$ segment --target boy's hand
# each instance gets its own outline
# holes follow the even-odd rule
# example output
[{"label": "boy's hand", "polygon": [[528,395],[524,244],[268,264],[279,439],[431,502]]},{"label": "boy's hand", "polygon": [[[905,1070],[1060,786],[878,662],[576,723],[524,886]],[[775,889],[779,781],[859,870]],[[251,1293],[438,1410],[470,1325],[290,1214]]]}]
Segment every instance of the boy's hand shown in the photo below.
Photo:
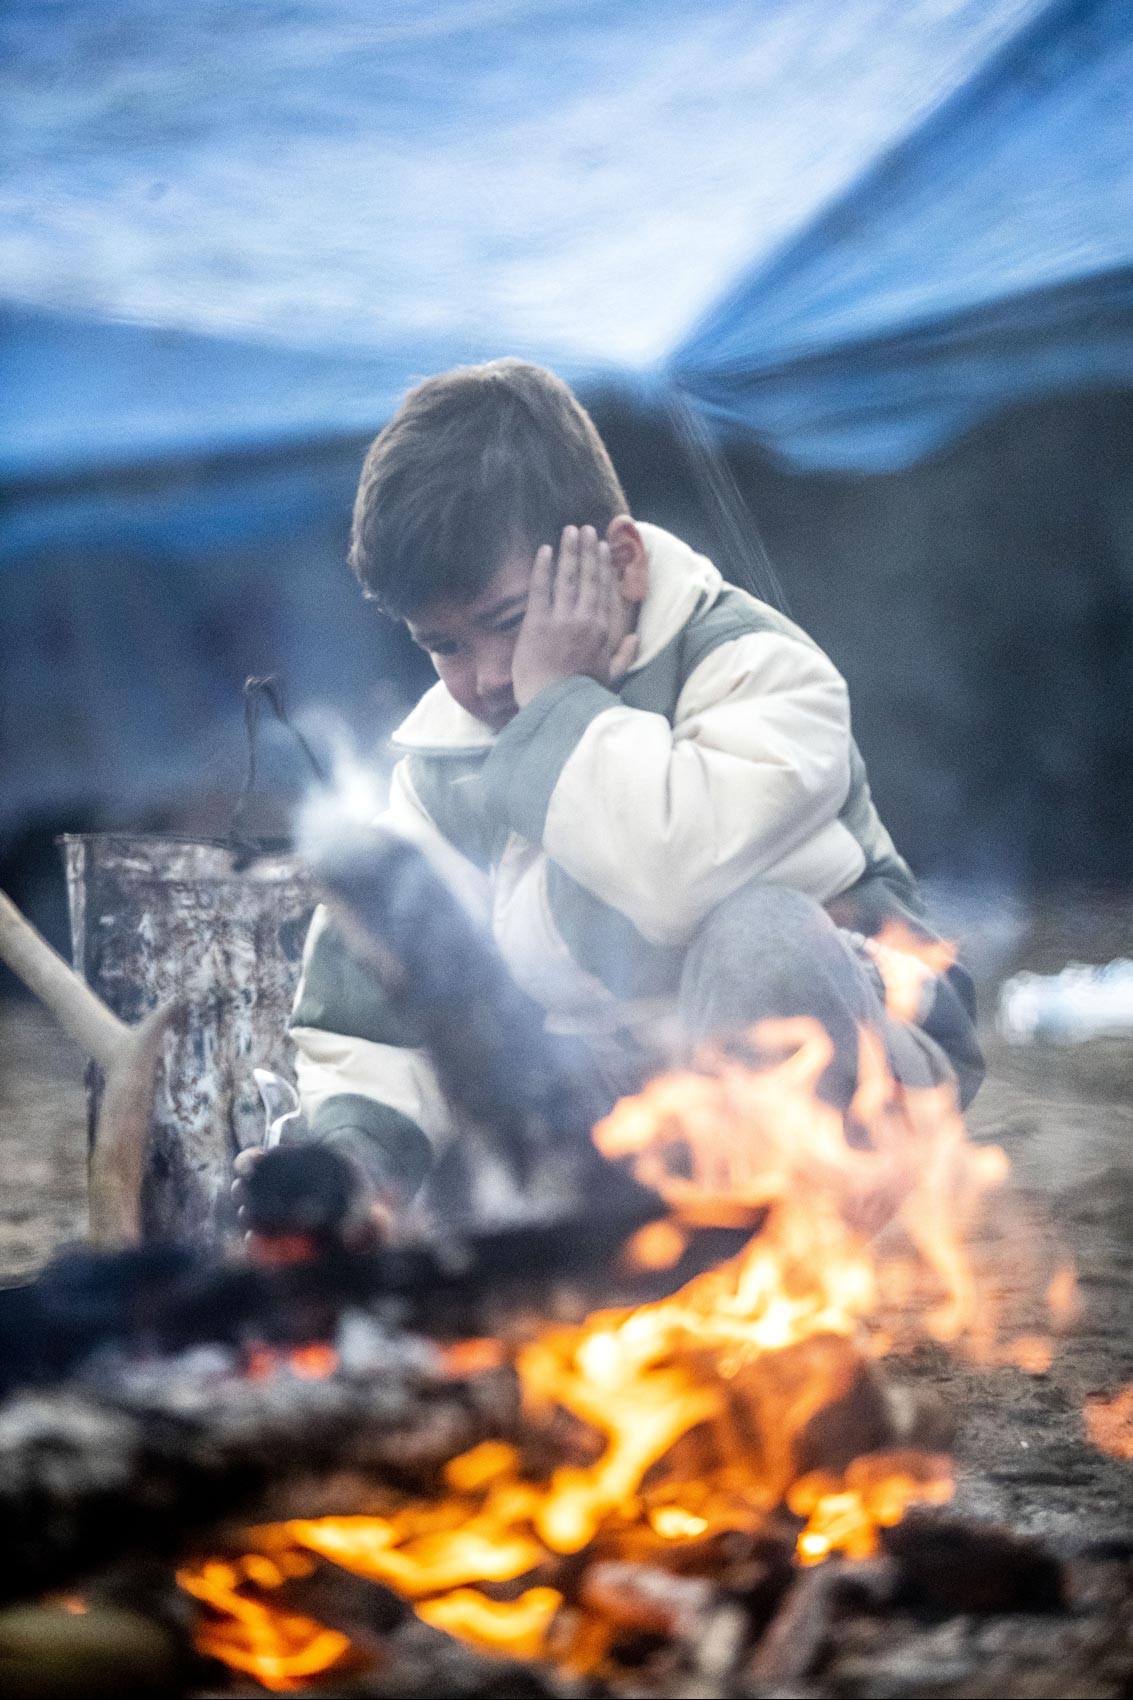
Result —
[{"label": "boy's hand", "polygon": [[536,554],[526,613],[518,635],[512,665],[514,697],[520,708],[525,706],[547,686],[577,676],[591,677],[604,686],[617,683],[625,674],[637,653],[638,637],[625,632],[625,602],[611,563],[608,543],[599,540],[594,527],[566,527],[563,532],[556,563],[551,545],[542,546]]},{"label": "boy's hand", "polygon": [[[381,1243],[395,1219],[395,1212],[389,1204],[372,1196],[372,1189],[367,1188],[364,1178],[359,1175],[359,1206],[342,1226],[341,1239],[348,1249],[363,1251],[373,1250]],[[236,1205],[237,1220],[244,1231],[244,1243],[251,1248],[257,1236],[248,1228],[248,1179],[265,1153],[264,1147],[252,1147],[239,1152],[234,1162],[235,1178],[231,1187],[231,1195]]]}]

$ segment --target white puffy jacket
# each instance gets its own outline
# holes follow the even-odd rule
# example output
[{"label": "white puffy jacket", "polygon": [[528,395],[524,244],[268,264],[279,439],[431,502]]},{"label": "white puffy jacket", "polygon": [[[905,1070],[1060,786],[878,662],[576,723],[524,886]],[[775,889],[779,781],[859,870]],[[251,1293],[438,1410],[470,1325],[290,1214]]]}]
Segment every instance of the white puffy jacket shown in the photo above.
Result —
[{"label": "white puffy jacket", "polygon": [[[901,902],[916,901],[912,877],[878,819],[852,735],[846,685],[832,663],[800,629],[773,609],[725,583],[712,563],[660,528],[641,524],[649,559],[649,589],[639,617],[639,658],[616,693],[582,676],[547,688],[496,735],[458,706],[441,682],[430,689],[394,736],[401,755],[381,822],[417,843],[470,910],[488,925],[516,980],[546,1008],[549,1027],[583,1035],[615,1079],[625,1035],[666,1017],[685,947],[703,917],[750,879],[781,883],[825,903],[861,882],[879,884]],[[308,1123],[321,1137],[345,1128],[406,1153],[406,1179],[415,1180],[450,1132],[448,1110],[426,1056],[405,1042],[371,976],[351,959],[321,910],[312,923],[292,1025],[300,1093]]]}]

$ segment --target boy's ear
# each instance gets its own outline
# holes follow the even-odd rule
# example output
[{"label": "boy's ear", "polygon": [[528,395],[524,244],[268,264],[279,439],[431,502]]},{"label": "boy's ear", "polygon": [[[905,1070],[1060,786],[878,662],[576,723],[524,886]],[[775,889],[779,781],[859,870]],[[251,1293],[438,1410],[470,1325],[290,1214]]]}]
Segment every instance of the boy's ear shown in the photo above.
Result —
[{"label": "boy's ear", "polygon": [[643,538],[634,520],[627,514],[615,516],[607,529],[605,539],[609,546],[611,563],[618,578],[622,594],[628,601],[641,603],[645,600],[649,582],[649,561]]}]

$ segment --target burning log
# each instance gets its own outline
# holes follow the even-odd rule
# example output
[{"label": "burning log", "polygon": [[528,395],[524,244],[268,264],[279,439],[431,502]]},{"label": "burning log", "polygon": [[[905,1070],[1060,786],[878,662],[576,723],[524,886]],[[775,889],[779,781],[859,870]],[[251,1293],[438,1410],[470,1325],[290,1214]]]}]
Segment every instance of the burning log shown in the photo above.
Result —
[{"label": "burning log", "polygon": [[261,1583],[276,1584],[270,1587],[270,1603],[279,1610],[296,1611],[347,1635],[353,1644],[377,1651],[397,1628],[413,1615],[410,1606],[401,1596],[379,1582],[350,1572],[312,1553],[305,1574],[287,1574],[273,1565],[269,1554],[256,1565]]},{"label": "burning log", "polygon": [[437,1700],[437,1696],[474,1700],[537,1700],[558,1695],[575,1697],[576,1685],[558,1682],[553,1671],[518,1665],[511,1659],[482,1653],[412,1616],[384,1642],[382,1659],[374,1670],[354,1683],[350,1691],[362,1700]]},{"label": "burning log", "polygon": [[[740,1602],[730,1598],[718,1583],[705,1577],[680,1576],[664,1568],[639,1564],[606,1562],[593,1564],[585,1574],[578,1600],[592,1620],[579,1625],[577,1649],[553,1650],[569,1665],[592,1665],[602,1639],[613,1649],[619,1639],[647,1639],[663,1643],[685,1668],[703,1678],[721,1680],[735,1668],[752,1628]],[[595,1618],[602,1627],[595,1635]]]},{"label": "burning log", "polygon": [[351,1472],[363,1472],[371,1483],[426,1492],[446,1462],[489,1435],[515,1430],[515,1379],[498,1370],[459,1379],[450,1376],[435,1351],[413,1337],[376,1336],[368,1375],[309,1380],[281,1360],[278,1373],[249,1379],[232,1356],[165,1360],[145,1371],[118,1365],[103,1372],[98,1390],[74,1388],[64,1393],[16,1395],[0,1411],[0,1515],[7,1535],[0,1551],[0,1599],[17,1599],[66,1585],[85,1572],[133,1550],[177,1551],[190,1534],[262,1505],[271,1493]]},{"label": "burning log", "polygon": [[164,1039],[179,1009],[174,1001],[152,1012],[135,1030],[119,1020],[37,932],[6,895],[0,892],[0,958],[49,1009],[63,1028],[105,1074],[105,1088],[89,1161],[89,1234],[95,1245],[129,1244],[139,1239],[142,1180],[148,1153],[157,1065]]}]

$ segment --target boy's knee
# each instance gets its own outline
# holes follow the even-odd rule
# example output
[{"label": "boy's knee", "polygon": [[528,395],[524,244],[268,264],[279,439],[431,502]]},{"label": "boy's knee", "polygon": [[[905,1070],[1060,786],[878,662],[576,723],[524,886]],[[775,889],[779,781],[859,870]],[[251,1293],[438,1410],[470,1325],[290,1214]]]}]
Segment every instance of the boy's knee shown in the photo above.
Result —
[{"label": "boy's knee", "polygon": [[753,943],[767,944],[780,939],[792,946],[812,940],[835,930],[821,907],[812,899],[794,889],[752,880],[724,899],[705,917],[694,936],[693,945],[727,953],[743,951]]},{"label": "boy's knee", "polygon": [[690,945],[683,968],[680,991],[682,1025],[686,1034],[695,1039],[723,1034],[762,1019],[807,1015],[821,1021],[838,1041],[853,1036],[855,1023],[869,1018],[871,1010],[862,970],[847,942],[817,902],[797,891],[753,881],[728,897],[707,916]]},{"label": "boy's knee", "polygon": [[801,989],[817,978],[824,983],[854,973],[852,959],[838,930],[817,902],[796,890],[753,881],[726,898],[705,918],[693,939],[685,963],[684,977],[687,982],[703,979],[778,988],[780,997],[801,1006],[781,1013],[799,1013],[808,1001]]}]

